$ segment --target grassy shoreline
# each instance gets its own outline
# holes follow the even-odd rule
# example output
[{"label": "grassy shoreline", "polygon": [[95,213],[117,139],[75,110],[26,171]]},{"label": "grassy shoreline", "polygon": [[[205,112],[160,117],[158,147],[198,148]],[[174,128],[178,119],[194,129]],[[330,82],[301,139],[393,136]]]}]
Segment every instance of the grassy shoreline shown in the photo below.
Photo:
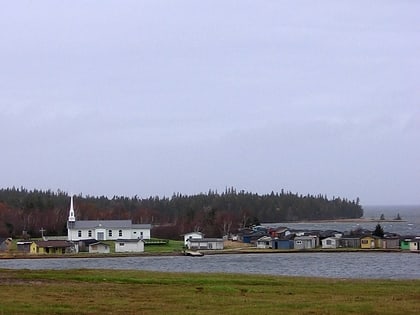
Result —
[{"label": "grassy shoreline", "polygon": [[0,314],[266,314],[284,312],[292,314],[418,314],[420,310],[420,280],[353,280],[234,274],[201,274],[111,270],[20,270],[0,269]]}]

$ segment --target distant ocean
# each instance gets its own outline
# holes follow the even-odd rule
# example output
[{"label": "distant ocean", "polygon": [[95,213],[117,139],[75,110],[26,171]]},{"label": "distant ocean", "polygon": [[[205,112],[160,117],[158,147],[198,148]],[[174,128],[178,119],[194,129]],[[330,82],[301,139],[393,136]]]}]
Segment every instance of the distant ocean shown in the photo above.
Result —
[{"label": "distant ocean", "polygon": [[[361,228],[364,229],[374,230],[376,225],[380,223],[384,230],[384,232],[392,233],[396,233],[402,236],[420,236],[420,205],[409,206],[405,205],[403,206],[363,206],[364,212],[364,218],[369,220],[365,222],[353,222],[349,221],[345,222],[336,221],[320,222],[288,223],[290,222],[266,223],[262,225],[275,226],[284,226],[293,229],[318,230],[336,230],[342,232],[347,232]],[[389,222],[388,220],[394,219],[399,214],[402,220]],[[383,213],[385,220],[379,220]]]}]

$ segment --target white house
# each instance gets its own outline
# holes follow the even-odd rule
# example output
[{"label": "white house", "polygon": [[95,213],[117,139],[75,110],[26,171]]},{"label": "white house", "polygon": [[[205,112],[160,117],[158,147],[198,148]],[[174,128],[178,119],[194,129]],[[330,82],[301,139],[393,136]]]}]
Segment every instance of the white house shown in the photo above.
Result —
[{"label": "white house", "polygon": [[336,237],[328,237],[321,240],[322,246],[322,248],[334,248],[334,249],[339,247],[339,243],[340,239]]},{"label": "white house", "polygon": [[264,249],[272,248],[272,238],[268,236],[263,236],[257,240],[257,248]]},{"label": "white house", "polygon": [[420,237],[416,237],[412,239],[411,239],[409,243],[409,247],[410,251],[416,252],[420,251]]},{"label": "white house", "polygon": [[208,250],[215,250],[224,249],[224,243],[223,239],[213,238],[201,238],[197,239],[191,238],[187,240],[187,247],[188,249],[197,250],[203,250],[201,249]]},{"label": "white house", "polygon": [[115,241],[115,252],[144,252],[144,241],[140,239],[121,239]]},{"label": "white house", "polygon": [[131,220],[76,220],[73,204],[73,197],[71,197],[69,215],[67,224],[68,234],[68,241],[75,241],[91,239],[102,240],[133,239],[150,239],[151,224],[133,224]]},{"label": "white house", "polygon": [[110,247],[108,244],[101,242],[94,242],[96,243],[89,244],[89,253],[110,253]]},{"label": "white house", "polygon": [[203,239],[204,235],[203,233],[199,232],[189,232],[191,233],[184,234],[184,245],[187,246],[188,244],[188,240],[191,239]]}]

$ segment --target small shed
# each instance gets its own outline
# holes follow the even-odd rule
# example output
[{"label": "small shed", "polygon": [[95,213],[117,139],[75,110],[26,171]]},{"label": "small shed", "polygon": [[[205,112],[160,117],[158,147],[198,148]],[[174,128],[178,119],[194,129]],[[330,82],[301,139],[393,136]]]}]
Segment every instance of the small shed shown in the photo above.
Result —
[{"label": "small shed", "polygon": [[339,239],[339,247],[348,248],[360,248],[361,246],[361,244],[360,237],[343,237]]},{"label": "small shed", "polygon": [[415,252],[419,252],[420,250],[420,237],[416,237],[412,239],[411,239],[409,243],[409,247],[410,251]]},{"label": "small shed", "polygon": [[372,235],[371,236],[367,236],[361,237],[361,248],[364,249],[368,249],[381,248],[382,246],[382,239],[376,236]]},{"label": "small shed", "polygon": [[275,249],[293,249],[294,247],[294,241],[290,239],[273,239],[272,242],[272,248]]},{"label": "small shed", "polygon": [[296,236],[294,240],[294,248],[297,249],[311,249],[316,248],[317,242],[317,237],[315,236]]},{"label": "small shed", "polygon": [[405,250],[410,250],[410,241],[414,238],[410,236],[405,236],[400,239],[400,249]]},{"label": "small shed", "polygon": [[387,237],[382,240],[382,248],[387,249],[396,249],[400,248],[400,241],[398,237]]},{"label": "small shed", "polygon": [[17,241],[17,248],[18,252],[28,253],[30,252],[30,248],[32,243],[32,241]]},{"label": "small shed", "polygon": [[115,241],[115,252],[144,252],[144,241],[141,239],[121,239]]},{"label": "small shed", "polygon": [[197,239],[191,238],[193,239],[189,239],[187,245],[188,249],[197,250],[220,250],[224,249],[224,243],[223,239],[215,238],[207,238]]},{"label": "small shed", "polygon": [[200,239],[204,238],[204,234],[200,232],[191,232],[183,235],[184,239],[184,245],[187,246],[188,240],[191,239]]},{"label": "small shed", "polygon": [[257,240],[257,248],[263,249],[267,249],[272,248],[272,238],[269,236],[263,236]]},{"label": "small shed", "polygon": [[321,240],[322,248],[327,249],[334,249],[338,247],[339,247],[340,242],[339,241],[340,239],[336,237],[328,237]]},{"label": "small shed", "polygon": [[101,242],[97,242],[89,244],[89,253],[110,253],[110,247],[108,244]]},{"label": "small shed", "polygon": [[30,253],[33,254],[62,254],[74,252],[73,247],[74,249],[74,246],[71,242],[67,241],[54,240],[52,241],[33,241],[30,246]]}]

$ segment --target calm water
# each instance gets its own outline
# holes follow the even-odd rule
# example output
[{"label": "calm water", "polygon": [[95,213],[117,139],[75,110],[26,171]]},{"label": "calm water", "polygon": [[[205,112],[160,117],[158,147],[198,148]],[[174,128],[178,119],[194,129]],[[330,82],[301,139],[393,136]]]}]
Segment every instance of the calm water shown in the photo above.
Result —
[{"label": "calm water", "polygon": [[[403,236],[409,235],[420,236],[420,206],[366,206],[364,209],[364,218],[374,220],[367,222],[331,222],[315,223],[311,222],[305,223],[268,223],[264,224],[272,227],[279,226],[285,226],[292,229],[317,230],[336,230],[342,232],[354,230],[361,228],[374,231],[376,225],[380,223],[385,232],[396,233]],[[383,213],[386,219],[393,219],[399,213],[402,218],[402,222],[388,222],[378,220]]]},{"label": "calm water", "polygon": [[410,253],[385,253],[358,252],[354,253],[286,253],[264,254],[237,254],[211,255],[200,257],[173,256],[169,257],[135,257],[113,258],[93,258],[81,259],[75,258],[45,259],[26,259],[0,260],[0,268],[25,269],[94,269],[121,269],[199,273],[208,272],[259,274],[340,278],[369,278],[392,279],[420,279],[420,254]]}]

